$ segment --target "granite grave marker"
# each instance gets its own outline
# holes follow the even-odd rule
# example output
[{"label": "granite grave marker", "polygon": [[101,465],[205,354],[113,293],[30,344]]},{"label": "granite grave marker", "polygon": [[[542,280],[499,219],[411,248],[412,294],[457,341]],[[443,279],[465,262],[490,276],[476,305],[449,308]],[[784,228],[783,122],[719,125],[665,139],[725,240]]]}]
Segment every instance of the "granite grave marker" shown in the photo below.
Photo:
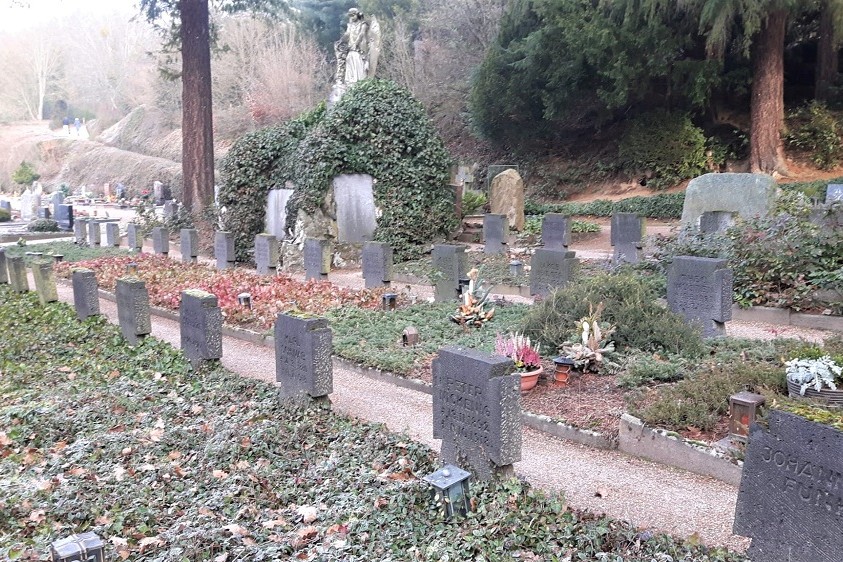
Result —
[{"label": "granite grave marker", "polygon": [[435,302],[445,302],[457,299],[460,279],[464,279],[468,271],[468,264],[464,246],[441,244],[434,246],[432,254],[432,263],[437,275],[434,291]]},{"label": "granite grave marker", "polygon": [[134,251],[141,252],[143,247],[143,239],[139,226],[133,223],[129,223],[127,226],[127,243],[130,251]]},{"label": "granite grave marker", "polygon": [[148,292],[144,282],[134,277],[122,277],[116,281],[116,298],[119,323],[123,337],[132,345],[137,345],[142,338],[151,333],[151,324]]},{"label": "granite grave marker", "polygon": [[88,230],[88,245],[91,247],[99,247],[101,243],[101,230],[100,223],[96,220],[90,218],[87,222]]},{"label": "granite grave marker", "polygon": [[13,291],[19,293],[24,293],[29,291],[29,286],[25,262],[22,256],[15,257],[11,256],[7,256],[6,258],[9,282]]},{"label": "granite grave marker", "polygon": [[370,289],[390,285],[392,276],[393,266],[393,250],[388,244],[377,242],[368,242],[363,246],[362,257],[362,272],[365,282],[365,288]]},{"label": "granite grave marker", "polygon": [[304,243],[303,256],[306,280],[326,280],[330,271],[331,258],[330,245],[330,241],[307,238]]},{"label": "granite grave marker", "polygon": [[332,333],[325,318],[303,318],[282,313],[278,315],[274,328],[276,364],[276,381],[280,387],[281,396],[288,398],[305,395],[315,398],[327,397],[333,390],[332,355]]},{"label": "granite grave marker", "polygon": [[508,220],[505,214],[484,214],[483,226],[484,254],[506,254],[507,235],[509,230]]},{"label": "granite grave marker", "polygon": [[727,211],[706,211],[700,215],[699,231],[704,234],[708,234],[722,232],[731,227],[734,222],[734,213]]},{"label": "granite grave marker", "polygon": [[554,290],[565,286],[571,281],[579,262],[574,251],[565,251],[537,248],[534,252],[531,263],[530,278],[530,293],[535,296],[546,297]]},{"label": "granite grave marker", "polygon": [[276,236],[262,233],[255,236],[255,257],[257,273],[261,275],[276,275],[279,259],[279,246]]},{"label": "granite grave marker", "polygon": [[613,261],[616,265],[623,263],[638,263],[641,258],[642,242],[646,224],[646,220],[635,213],[614,213],[611,218],[610,242],[614,249]]},{"label": "granite grave marker", "polygon": [[106,245],[110,247],[119,247],[120,243],[120,235],[119,224],[112,222],[108,222],[110,223],[106,223]]},{"label": "granite grave marker", "polygon": [[195,367],[204,361],[220,359],[222,355],[222,314],[216,295],[200,290],[186,290],[181,293],[181,301],[179,310],[181,345],[184,355]]},{"label": "granite grave marker", "polygon": [[195,229],[180,229],[180,247],[181,261],[184,263],[196,263],[198,256],[198,248],[199,244],[198,231]]},{"label": "granite grave marker", "polygon": [[726,260],[721,259],[685,256],[676,256],[669,269],[667,284],[667,300],[670,310],[682,315],[690,323],[700,324],[704,337],[725,336],[725,322],[731,320],[733,296],[733,275]]},{"label": "granite grave marker", "polygon": [[74,305],[77,315],[80,320],[84,320],[89,317],[100,314],[100,310],[97,279],[94,271],[86,268],[77,268],[72,271],[72,283],[74,298]]},{"label": "granite grave marker", "polygon": [[699,218],[705,211],[724,211],[734,213],[745,219],[757,216],[766,216],[774,204],[778,190],[776,180],[765,174],[731,173],[710,173],[692,179],[686,190],[681,221],[682,226],[695,229],[699,222]]},{"label": "granite grave marker", "polygon": [[76,244],[81,245],[86,245],[88,238],[88,232],[87,219],[80,218],[75,220],[74,225],[74,240]]},{"label": "granite grave marker", "polygon": [[220,270],[234,267],[235,259],[235,241],[233,232],[223,231],[216,231],[214,241],[216,268]]},{"label": "granite grave marker", "polygon": [[152,232],[153,250],[155,254],[162,255],[168,255],[169,251],[169,230],[165,227],[153,227]]},{"label": "granite grave marker", "polygon": [[56,206],[55,219],[59,227],[63,231],[72,231],[74,228],[74,221],[73,206],[61,204]]},{"label": "granite grave marker", "polygon": [[572,224],[571,216],[558,213],[546,213],[542,220],[542,227],[541,236],[544,249],[566,251],[571,242]]},{"label": "granite grave marker", "polygon": [[33,277],[40,304],[43,306],[48,303],[58,301],[58,295],[55,276],[53,268],[54,260],[37,259],[32,264]]},{"label": "granite grave marker", "polygon": [[333,179],[334,199],[336,203],[337,237],[339,242],[346,242],[359,243],[372,240],[377,224],[377,211],[374,197],[372,176],[364,174],[349,174],[338,176]]}]

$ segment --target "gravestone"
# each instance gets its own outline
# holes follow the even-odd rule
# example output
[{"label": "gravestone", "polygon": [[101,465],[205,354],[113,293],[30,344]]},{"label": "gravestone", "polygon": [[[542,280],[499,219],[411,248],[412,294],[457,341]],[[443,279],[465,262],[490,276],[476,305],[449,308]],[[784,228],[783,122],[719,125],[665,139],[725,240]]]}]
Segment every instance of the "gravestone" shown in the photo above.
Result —
[{"label": "gravestone", "polygon": [[392,276],[393,266],[393,250],[388,244],[377,242],[367,242],[364,246],[362,252],[362,272],[365,283],[365,288],[370,289],[390,285]]},{"label": "gravestone", "polygon": [[64,193],[60,191],[55,191],[51,196],[50,202],[51,202],[53,213],[54,216],[58,217],[59,213],[59,207],[64,204],[65,197]]},{"label": "gravestone", "polygon": [[773,409],[768,417],[768,429],[754,423],[751,427],[737,502],[733,533],[753,538],[748,554],[752,560],[762,562],[840,562],[843,556],[843,442],[843,432],[789,413]]},{"label": "gravestone", "polygon": [[37,209],[37,218],[42,219],[51,219],[52,214],[51,213],[50,209],[47,207],[41,207]]},{"label": "gravestone", "polygon": [[181,292],[181,301],[179,311],[181,343],[181,348],[185,356],[191,363],[195,367],[207,360],[214,360],[222,358],[222,314],[216,295],[200,290],[187,290]]},{"label": "gravestone", "polygon": [[843,184],[828,184],[826,194],[825,203],[843,202]]},{"label": "gravestone", "polygon": [[116,280],[116,299],[119,323],[123,337],[132,345],[137,345],[143,337],[151,333],[151,324],[148,292],[144,282],[134,277],[123,277]]},{"label": "gravestone", "polygon": [[255,238],[255,257],[257,273],[261,275],[276,275],[279,258],[279,248],[276,236],[269,234],[258,234]]},{"label": "gravestone", "polygon": [[133,223],[129,223],[127,226],[127,243],[130,251],[136,251],[140,253],[143,247],[143,239],[139,226]]},{"label": "gravestone", "polygon": [[726,260],[720,259],[685,256],[676,256],[673,261],[668,272],[667,291],[667,300],[670,310],[682,315],[689,323],[701,324],[703,337],[725,336],[725,322],[731,320],[733,296],[733,275]]},{"label": "gravestone", "polygon": [[265,226],[265,231],[270,234],[275,236],[277,240],[284,240],[286,237],[286,222],[287,204],[294,191],[291,189],[272,189],[267,196],[267,200]]},{"label": "gravestone", "polygon": [[55,219],[59,227],[63,231],[70,231],[74,229],[74,221],[73,206],[61,204],[56,207]]},{"label": "gravestone", "polygon": [[488,480],[500,474],[512,474],[512,464],[521,459],[521,439],[520,374],[512,374],[514,366],[509,358],[491,355],[472,349],[448,347],[441,350],[433,362],[433,436],[442,440],[441,456],[444,463],[456,464],[470,471],[480,480]]},{"label": "gravestone", "polygon": [[710,234],[719,232],[723,232],[733,225],[734,221],[734,213],[726,211],[706,211],[700,216],[699,231],[704,234]]},{"label": "gravestone", "polygon": [[158,180],[153,183],[153,197],[155,205],[164,205],[166,201],[172,199],[171,189]]},{"label": "gravestone", "polygon": [[683,227],[696,229],[701,215],[708,211],[718,211],[734,213],[743,218],[750,218],[756,216],[766,216],[774,204],[778,189],[776,182],[771,176],[763,174],[731,173],[709,173],[691,180],[686,190],[681,223]]},{"label": "gravestone", "polygon": [[165,227],[153,227],[152,232],[153,250],[155,254],[162,255],[168,255],[169,251],[169,230]]},{"label": "gravestone", "polygon": [[32,267],[33,277],[40,304],[43,306],[48,303],[58,301],[58,296],[55,276],[53,268],[53,259],[47,260],[38,259],[33,262]]},{"label": "gravestone", "polygon": [[507,235],[509,228],[508,221],[506,215],[500,214],[484,214],[483,226],[484,254],[506,254]]},{"label": "gravestone", "polygon": [[489,165],[487,168],[487,173],[485,183],[485,191],[488,193],[490,190],[493,179],[497,176],[505,171],[509,170],[513,170],[520,173],[520,168],[516,165]]},{"label": "gravestone", "polygon": [[1,200],[3,201],[0,201],[0,208],[1,208],[9,212],[10,216],[12,211],[12,207],[10,202],[5,200]]},{"label": "gravestone", "polygon": [[178,214],[178,202],[174,200],[166,200],[164,203],[163,213],[163,217],[165,221],[171,220],[175,218]]},{"label": "gravestone", "polygon": [[88,220],[83,218],[75,219],[74,228],[74,240],[76,244],[81,245],[86,245],[88,238],[88,228],[87,224]]},{"label": "gravestone", "polygon": [[87,221],[88,231],[88,245],[92,247],[96,247],[100,246],[101,242],[101,230],[100,223],[96,220],[91,219]]},{"label": "gravestone", "polygon": [[308,395],[313,398],[327,397],[333,390],[332,357],[332,333],[325,318],[305,318],[284,314],[278,314],[274,329],[276,364],[276,381],[280,387],[281,395],[286,398]]},{"label": "gravestone", "polygon": [[623,263],[638,263],[641,258],[641,252],[646,224],[646,220],[635,213],[614,213],[611,218],[610,242],[614,249],[613,262],[617,265]]},{"label": "gravestone", "polygon": [[225,231],[216,231],[215,234],[214,244],[216,264],[216,268],[220,270],[234,267],[235,259],[235,242],[233,233]]},{"label": "gravestone", "polygon": [[8,256],[6,258],[9,282],[13,291],[19,293],[24,293],[29,291],[29,286],[25,262],[23,257],[16,257]]},{"label": "gravestone", "polygon": [[517,171],[513,169],[508,169],[493,177],[489,190],[490,213],[495,214],[502,214],[507,216],[510,228],[519,232],[523,230],[525,222],[524,209],[525,193],[523,180]]},{"label": "gravestone", "polygon": [[334,198],[336,205],[336,211],[338,234],[338,241],[358,243],[372,240],[377,224],[376,208],[373,190],[373,177],[363,174],[339,175],[333,179]]},{"label": "gravestone", "polygon": [[542,227],[541,236],[544,249],[565,251],[571,243],[572,221],[570,216],[557,213],[546,213],[542,220]]},{"label": "gravestone", "polygon": [[21,219],[26,222],[32,221],[33,217],[33,195],[30,189],[28,187],[23,193],[20,198],[21,206]]},{"label": "gravestone", "polygon": [[6,249],[0,247],[0,284],[9,284],[9,279],[7,266]]},{"label": "gravestone", "polygon": [[100,310],[97,279],[94,271],[86,268],[77,268],[72,271],[72,283],[74,298],[74,305],[77,315],[80,320],[84,320],[89,317],[100,314]]},{"label": "gravestone", "polygon": [[331,258],[330,245],[329,241],[307,238],[304,243],[303,257],[305,272],[305,279],[327,280],[330,269]]},{"label": "gravestone", "polygon": [[106,232],[106,245],[110,247],[119,247],[120,243],[120,238],[119,224],[111,222],[105,224]]},{"label": "gravestone", "polygon": [[434,298],[436,302],[443,302],[452,301],[459,298],[457,292],[459,288],[459,281],[467,276],[468,264],[464,246],[440,244],[434,246],[432,254],[432,264],[436,274],[436,279],[434,291]]},{"label": "gravestone", "polygon": [[180,245],[181,261],[184,263],[197,263],[199,242],[198,233],[197,229],[180,229]]},{"label": "gravestone", "polygon": [[535,296],[546,297],[554,290],[566,286],[572,279],[579,262],[574,251],[565,251],[536,248],[531,261],[530,278],[530,293]]}]

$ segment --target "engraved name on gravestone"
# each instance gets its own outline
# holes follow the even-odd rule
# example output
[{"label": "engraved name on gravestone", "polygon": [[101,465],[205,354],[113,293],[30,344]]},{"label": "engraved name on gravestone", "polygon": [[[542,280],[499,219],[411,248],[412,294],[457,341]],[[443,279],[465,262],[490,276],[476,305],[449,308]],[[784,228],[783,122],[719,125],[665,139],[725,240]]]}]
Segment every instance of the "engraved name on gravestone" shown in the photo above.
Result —
[{"label": "engraved name on gravestone", "polygon": [[33,277],[40,304],[43,306],[48,303],[58,301],[58,296],[55,276],[53,268],[54,260],[37,260],[33,262],[32,267]]},{"label": "engraved name on gravestone", "polygon": [[84,268],[77,268],[72,271],[72,283],[74,298],[74,305],[77,315],[80,320],[84,320],[91,316],[100,314],[100,309],[97,282],[95,272],[92,270]]},{"label": "engraved name on gravestone", "polygon": [[483,222],[484,253],[489,254],[506,254],[506,240],[509,227],[508,220],[505,214],[485,214]]},{"label": "engraved name on gravestone", "polygon": [[181,348],[185,356],[195,367],[204,361],[222,358],[222,314],[216,295],[200,290],[186,290],[181,293],[181,303],[179,309]]},{"label": "engraved name on gravestone", "polygon": [[614,263],[638,263],[641,258],[642,241],[646,223],[644,219],[635,213],[614,213],[611,218],[610,242],[614,249]]},{"label": "engraved name on gravestone", "polygon": [[700,215],[699,231],[704,234],[708,234],[726,231],[734,222],[734,213],[727,211],[707,211]]},{"label": "engraved name on gravestone", "polygon": [[235,262],[234,245],[235,242],[233,233],[226,231],[216,231],[214,241],[216,268],[221,270],[233,267]]},{"label": "engraved name on gravestone", "polygon": [[815,423],[790,413],[773,410],[768,417],[768,429],[756,424],[751,427],[736,508],[734,533],[753,538],[748,554],[752,560],[762,562],[840,562],[843,558],[843,455],[843,432],[826,425]]},{"label": "engraved name on gravestone", "polygon": [[119,225],[116,223],[106,223],[106,245],[110,247],[119,247],[120,243],[120,238]]},{"label": "engraved name on gravestone", "polygon": [[7,256],[6,260],[9,280],[13,291],[19,293],[24,293],[29,291],[29,286],[25,262],[23,257],[17,257]]},{"label": "engraved name on gravestone", "polygon": [[333,391],[332,354],[332,332],[328,326],[327,318],[303,318],[285,314],[279,314],[275,324],[276,381],[280,387],[281,396],[288,398],[307,395],[313,398],[325,397]]},{"label": "engraved name on gravestone", "polygon": [[843,184],[829,184],[827,188],[825,200],[826,203],[843,202]]},{"label": "engraved name on gravestone", "polygon": [[180,229],[180,247],[181,261],[184,263],[196,263],[198,256],[198,248],[199,244],[198,231],[195,229]]},{"label": "engraved name on gravestone", "polygon": [[667,300],[670,310],[682,315],[690,323],[695,323],[701,326],[704,337],[715,337],[725,335],[725,322],[732,319],[733,285],[733,273],[728,267],[728,260],[685,256],[676,256],[673,261],[668,272],[667,289]]},{"label": "engraved name on gravestone", "polygon": [[393,250],[388,244],[377,242],[368,242],[363,246],[362,257],[362,272],[365,282],[365,288],[370,289],[390,285],[393,268]]},{"label": "engraved name on gravestone", "polygon": [[303,257],[306,280],[326,280],[330,271],[330,243],[326,240],[311,239],[309,238],[304,241]]},{"label": "engraved name on gravestone", "polygon": [[83,245],[87,244],[88,234],[87,219],[79,218],[74,223],[74,239],[75,243],[79,245]]},{"label": "engraved name on gravestone", "polygon": [[56,206],[55,215],[55,219],[61,231],[72,231],[74,227],[74,223],[73,206],[61,204]]},{"label": "engraved name on gravestone", "polygon": [[571,281],[579,262],[574,251],[565,251],[537,248],[531,260],[530,281],[530,291],[531,295],[546,297],[554,290],[565,286]]},{"label": "engraved name on gravestone", "polygon": [[476,350],[453,347],[442,348],[433,362],[433,436],[442,440],[441,456],[444,462],[458,465],[471,471],[478,479],[487,480],[501,474],[511,473],[513,463],[520,460],[522,435],[520,399],[520,374],[512,374],[514,366],[509,358],[487,354]]},{"label": "engraved name on gravestone", "polygon": [[457,291],[459,287],[459,280],[468,274],[467,259],[464,246],[440,244],[434,246],[432,254],[432,263],[437,275],[435,284],[434,297],[436,302],[445,302],[454,300],[458,298]]},{"label": "engraved name on gravestone", "polygon": [[153,227],[152,232],[153,250],[155,254],[162,255],[168,255],[169,251],[169,230],[165,227]]},{"label": "engraved name on gravestone", "polygon": [[255,236],[255,257],[257,273],[261,275],[276,275],[277,269],[279,258],[279,246],[276,236],[262,233]]},{"label": "engraved name on gravestone", "polygon": [[133,223],[127,224],[127,243],[130,251],[134,251],[141,252],[143,247],[143,240],[139,226]]},{"label": "engraved name on gravestone", "polygon": [[116,285],[116,299],[119,323],[123,337],[132,345],[136,345],[145,336],[151,333],[151,323],[148,292],[144,282],[134,277],[124,277],[118,279]]},{"label": "engraved name on gravestone", "polygon": [[9,279],[7,265],[6,251],[4,248],[0,248],[0,284],[9,284]]},{"label": "engraved name on gravestone", "polygon": [[87,225],[88,227],[88,245],[92,247],[96,247],[100,246],[101,242],[101,227],[99,222],[95,220],[89,220]]},{"label": "engraved name on gravestone", "polygon": [[571,243],[572,220],[570,216],[557,213],[548,213],[543,216],[541,237],[544,248],[551,250],[566,250]]}]

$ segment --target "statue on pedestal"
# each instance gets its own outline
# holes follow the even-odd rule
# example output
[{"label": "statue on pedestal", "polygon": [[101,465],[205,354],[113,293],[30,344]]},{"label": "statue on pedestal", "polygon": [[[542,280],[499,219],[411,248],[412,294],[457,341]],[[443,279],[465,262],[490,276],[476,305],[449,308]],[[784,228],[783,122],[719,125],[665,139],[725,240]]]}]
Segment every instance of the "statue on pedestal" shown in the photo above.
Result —
[{"label": "statue on pedestal", "polygon": [[340,40],[335,43],[335,51],[337,62],[337,67],[330,102],[334,103],[339,100],[348,87],[361,80],[371,78],[375,75],[381,44],[381,35],[379,23],[376,18],[372,17],[367,21],[362,11],[352,7],[348,12],[348,23],[345,31]]}]

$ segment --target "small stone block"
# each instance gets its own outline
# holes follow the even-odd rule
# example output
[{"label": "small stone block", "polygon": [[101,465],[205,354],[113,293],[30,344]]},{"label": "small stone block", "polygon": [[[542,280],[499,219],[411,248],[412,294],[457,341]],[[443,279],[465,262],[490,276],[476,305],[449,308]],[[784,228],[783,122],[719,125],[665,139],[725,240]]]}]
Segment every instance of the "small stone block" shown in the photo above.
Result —
[{"label": "small stone block", "polygon": [[21,293],[29,292],[29,286],[25,262],[23,257],[15,257],[10,256],[6,257],[9,281],[14,292]]},{"label": "small stone block", "polygon": [[95,220],[89,220],[87,225],[88,227],[88,245],[92,247],[96,247],[100,246],[101,242],[101,232],[100,223]]},{"label": "small stone block", "polygon": [[139,226],[131,222],[127,227],[127,243],[130,251],[134,251],[141,252],[143,247],[143,239]]},{"label": "small stone block", "polygon": [[545,249],[556,250],[562,251],[567,249],[571,241],[572,224],[573,222],[570,216],[557,213],[546,213],[542,220],[542,242]]},{"label": "small stone block", "polygon": [[273,235],[261,233],[255,236],[255,257],[257,273],[261,275],[273,275],[277,273],[277,268],[279,260],[279,246],[277,238]]},{"label": "small stone block", "polygon": [[530,275],[530,293],[535,296],[546,297],[554,290],[565,286],[570,283],[576,271],[579,262],[574,251],[556,250],[537,248],[532,256]]},{"label": "small stone block", "polygon": [[303,318],[286,314],[279,314],[275,326],[276,379],[283,397],[287,398],[305,395],[315,398],[329,395],[333,390],[332,355],[332,332],[328,326],[327,318]]},{"label": "small stone block", "polygon": [[456,300],[459,281],[467,276],[468,268],[467,257],[464,246],[441,244],[434,246],[432,254],[433,267],[437,274],[434,292],[435,302],[446,302]]},{"label": "small stone block", "polygon": [[646,221],[636,213],[614,213],[611,218],[610,242],[614,249],[614,263],[638,263],[641,258],[642,241],[646,228]]},{"label": "small stone block", "polygon": [[94,271],[86,268],[77,268],[72,271],[72,283],[74,298],[74,305],[77,315],[80,320],[84,320],[91,316],[100,315],[100,309],[97,279]]},{"label": "small stone block", "polygon": [[365,288],[370,289],[390,285],[393,271],[393,250],[388,244],[377,242],[368,242],[364,244],[362,252],[362,273],[365,283]]},{"label": "small stone block", "polygon": [[120,243],[120,236],[119,225],[116,223],[106,223],[106,245],[110,247],[119,247]]},{"label": "small stone block", "polygon": [[39,299],[40,304],[43,306],[48,303],[58,301],[58,296],[55,276],[53,268],[54,261],[38,259],[33,262],[32,269],[35,286]]},{"label": "small stone block", "polygon": [[330,247],[330,242],[326,240],[310,239],[306,239],[304,243],[304,249],[303,253],[305,273],[306,280],[316,279],[317,280],[326,280],[330,271],[331,256]]},{"label": "small stone block", "polygon": [[60,204],[55,207],[55,219],[59,227],[63,231],[72,231],[74,228],[74,220],[73,205],[68,205]]},{"label": "small stone block", "polygon": [[155,254],[162,255],[168,255],[169,251],[169,230],[165,227],[153,227],[152,232],[153,250]]},{"label": "small stone block", "polygon": [[728,267],[728,260],[685,256],[676,256],[669,269],[667,283],[667,300],[669,309],[681,315],[690,323],[701,325],[703,337],[716,337],[725,335],[725,322],[732,319],[733,287],[733,273]]},{"label": "small stone block", "polygon": [[502,214],[485,214],[483,222],[484,253],[489,254],[506,254],[506,249],[507,236],[509,229],[509,222],[507,216]]},{"label": "small stone block", "polygon": [[119,322],[123,336],[132,345],[137,345],[143,337],[151,333],[151,324],[148,292],[144,282],[134,277],[122,277],[117,280],[116,289],[116,298]]},{"label": "small stone block", "polygon": [[181,301],[179,313],[180,319],[181,348],[188,360],[195,366],[206,360],[214,360],[222,358],[222,314],[216,295],[198,290],[186,290],[181,293]]},{"label": "small stone block", "polygon": [[235,242],[233,233],[225,231],[215,231],[214,246],[215,250],[216,268],[221,270],[233,267],[235,262]]},{"label": "small stone block", "polygon": [[88,238],[88,232],[87,219],[81,218],[74,221],[74,239],[75,243],[79,245],[83,245],[87,244]]},{"label": "small stone block", "polygon": [[199,242],[198,231],[195,229],[180,229],[180,245],[181,261],[184,263],[197,263]]}]

